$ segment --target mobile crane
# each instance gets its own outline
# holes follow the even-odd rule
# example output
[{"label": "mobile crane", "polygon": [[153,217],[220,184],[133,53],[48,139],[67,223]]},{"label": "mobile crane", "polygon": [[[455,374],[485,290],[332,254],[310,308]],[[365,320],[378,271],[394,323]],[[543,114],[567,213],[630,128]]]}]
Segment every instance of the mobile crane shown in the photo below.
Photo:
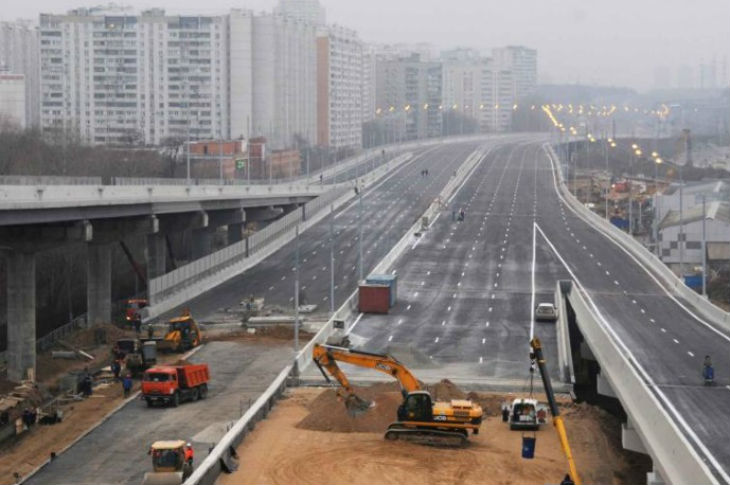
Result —
[{"label": "mobile crane", "polygon": [[337,364],[338,361],[379,371],[392,376],[399,381],[404,400],[398,409],[396,422],[389,425],[384,437],[389,440],[401,439],[430,445],[453,446],[466,446],[469,429],[476,435],[482,422],[482,407],[469,400],[452,400],[448,402],[433,402],[429,392],[422,389],[419,382],[408,368],[391,356],[360,351],[337,346],[315,344],[313,351],[313,359],[327,381],[331,382],[327,372],[338,381],[342,388],[338,393],[342,397],[349,412],[354,415],[371,408],[372,404],[356,395],[346,376]]},{"label": "mobile crane", "polygon": [[560,414],[555,398],[545,361],[540,340],[535,336],[530,342],[532,350],[531,359],[537,363],[540,372],[550,411],[553,418],[553,423],[559,438],[563,452],[569,464],[570,475],[575,485],[583,485],[578,473],[569,443],[562,416]]}]

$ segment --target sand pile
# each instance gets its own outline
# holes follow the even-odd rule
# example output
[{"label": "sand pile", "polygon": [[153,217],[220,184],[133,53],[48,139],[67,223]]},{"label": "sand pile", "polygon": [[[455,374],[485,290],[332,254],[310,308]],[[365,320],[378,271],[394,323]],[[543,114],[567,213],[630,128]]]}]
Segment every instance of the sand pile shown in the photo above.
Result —
[{"label": "sand pile", "polygon": [[453,399],[466,399],[466,393],[461,390],[461,389],[448,379],[444,379],[436,384],[430,385],[426,385],[425,388],[431,395],[433,401],[449,401]]},{"label": "sand pile", "polygon": [[398,407],[403,400],[397,383],[378,384],[365,388],[356,388],[356,394],[363,399],[374,402],[375,406],[355,417],[349,414],[344,403],[336,394],[337,389],[327,389],[314,399],[307,407],[309,414],[296,425],[297,428],[309,430],[347,433],[356,432],[371,432],[382,433],[392,422],[396,421]]}]

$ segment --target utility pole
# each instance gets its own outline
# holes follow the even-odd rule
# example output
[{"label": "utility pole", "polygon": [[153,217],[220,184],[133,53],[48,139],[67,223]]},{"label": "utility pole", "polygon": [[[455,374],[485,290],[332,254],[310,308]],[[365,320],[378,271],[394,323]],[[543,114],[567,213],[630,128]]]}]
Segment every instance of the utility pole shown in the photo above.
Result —
[{"label": "utility pole", "polygon": [[362,281],[364,277],[363,270],[363,216],[362,195],[362,191],[358,189],[359,224],[359,232],[358,243],[359,257],[358,261],[359,267],[359,281]]},{"label": "utility pole", "polygon": [[707,290],[706,286],[707,276],[707,251],[706,247],[707,243],[706,234],[706,197],[704,194],[702,197],[702,207],[703,211],[702,222],[702,264],[703,268],[702,281],[702,295],[707,298]]},{"label": "utility pole", "polygon": [[631,176],[633,173],[634,158],[635,156],[634,151],[632,151],[630,162],[630,166],[628,183],[629,187],[629,233],[632,237],[634,232],[633,229],[633,182]]},{"label": "utility pole", "polygon": [[299,224],[297,223],[295,230],[295,292],[294,299],[295,311],[294,334],[294,350],[297,354],[299,350],[299,281],[300,275],[299,252]]},{"label": "utility pole", "polygon": [[609,219],[609,205],[608,201],[609,195],[609,191],[611,184],[611,177],[609,172],[608,159],[608,137],[604,141],[604,147],[605,167],[607,179],[607,184],[605,190],[605,217],[608,222]]},{"label": "utility pole", "polygon": [[330,209],[330,222],[329,226],[330,238],[330,316],[334,315],[335,303],[334,280],[335,282],[335,259],[334,255],[335,251],[334,226],[334,206],[335,205],[331,204]]},{"label": "utility pole", "polygon": [[221,138],[221,142],[220,140],[218,148],[219,164],[219,185],[223,185],[223,156],[222,152],[223,148],[223,144],[222,137]]}]

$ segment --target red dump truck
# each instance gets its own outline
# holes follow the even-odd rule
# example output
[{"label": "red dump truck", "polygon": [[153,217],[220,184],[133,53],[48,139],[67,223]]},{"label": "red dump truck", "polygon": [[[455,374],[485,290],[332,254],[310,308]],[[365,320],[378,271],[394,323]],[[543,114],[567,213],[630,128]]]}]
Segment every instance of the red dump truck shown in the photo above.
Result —
[{"label": "red dump truck", "polygon": [[159,403],[176,407],[180,402],[204,399],[207,395],[207,386],[209,379],[209,370],[207,364],[189,364],[185,365],[157,366],[147,369],[144,373],[142,384],[142,394],[149,407]]}]

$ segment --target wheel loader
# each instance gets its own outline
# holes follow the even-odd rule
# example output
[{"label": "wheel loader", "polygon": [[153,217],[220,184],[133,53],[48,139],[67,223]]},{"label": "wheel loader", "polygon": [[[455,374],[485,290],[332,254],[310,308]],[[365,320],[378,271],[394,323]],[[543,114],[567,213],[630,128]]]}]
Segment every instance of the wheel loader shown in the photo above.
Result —
[{"label": "wheel loader", "polygon": [[152,444],[148,452],[152,459],[152,463],[153,471],[145,473],[143,480],[143,485],[181,485],[192,473],[194,465],[185,459],[185,453],[187,445],[185,441],[181,440],[170,440],[168,441],[157,441]]},{"label": "wheel loader", "polygon": [[202,334],[199,327],[191,315],[189,310],[185,310],[181,316],[170,319],[168,330],[164,337],[156,343],[159,350],[165,352],[174,352],[179,353],[190,349],[196,347],[202,343]]}]

